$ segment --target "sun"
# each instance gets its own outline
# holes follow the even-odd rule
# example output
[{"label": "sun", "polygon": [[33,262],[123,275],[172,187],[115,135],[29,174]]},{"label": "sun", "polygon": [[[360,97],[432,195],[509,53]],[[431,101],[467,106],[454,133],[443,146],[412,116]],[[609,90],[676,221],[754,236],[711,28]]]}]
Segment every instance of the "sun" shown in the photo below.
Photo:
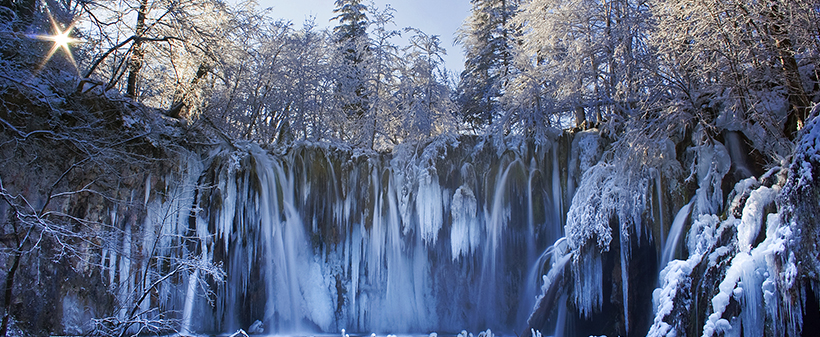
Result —
[{"label": "sun", "polygon": [[70,48],[70,44],[81,42],[81,41],[70,36],[70,35],[74,28],[74,21],[66,28],[63,30],[49,12],[49,18],[52,25],[53,34],[49,35],[36,35],[37,39],[54,42],[52,46],[42,63],[41,66],[45,65],[58,50],[62,49],[76,70],[77,65]]},{"label": "sun", "polygon": [[69,43],[74,42],[74,38],[73,40],[69,35],[72,31],[68,30],[64,32],[62,32],[53,36],[53,41],[58,49],[62,49],[67,51],[71,50],[69,48]]}]

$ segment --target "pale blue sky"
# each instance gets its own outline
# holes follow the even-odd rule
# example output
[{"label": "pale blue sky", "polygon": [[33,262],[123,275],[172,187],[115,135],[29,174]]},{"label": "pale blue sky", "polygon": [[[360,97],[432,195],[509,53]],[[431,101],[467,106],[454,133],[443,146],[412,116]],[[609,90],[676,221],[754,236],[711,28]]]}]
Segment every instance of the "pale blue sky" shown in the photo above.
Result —
[{"label": "pale blue sky", "polygon": [[[448,54],[445,58],[446,67],[457,75],[462,71],[464,59],[461,47],[453,45],[456,32],[470,12],[470,0],[374,0],[376,7],[383,9],[389,3],[395,10],[395,21],[398,29],[410,26],[420,29],[430,35],[439,35],[442,42],[442,46],[446,48]],[[308,16],[316,16],[316,24],[320,27],[329,27],[337,23],[328,21],[333,17],[334,0],[258,0],[261,8],[272,7],[272,16],[276,18],[282,18],[293,22],[298,29]]]}]

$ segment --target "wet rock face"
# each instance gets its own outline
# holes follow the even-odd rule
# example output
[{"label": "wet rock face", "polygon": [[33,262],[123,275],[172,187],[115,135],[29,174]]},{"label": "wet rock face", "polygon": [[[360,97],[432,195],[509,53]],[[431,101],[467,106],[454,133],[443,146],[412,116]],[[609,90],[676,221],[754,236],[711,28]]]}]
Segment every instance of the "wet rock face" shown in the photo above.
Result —
[{"label": "wet rock face", "polygon": [[[72,152],[57,143],[51,148],[38,145],[34,154],[21,146],[18,152],[7,152],[3,155],[18,156],[16,161],[5,163],[3,175],[3,187],[8,196],[0,206],[4,249],[19,249],[22,253],[19,257],[19,267],[11,277],[9,271],[14,262],[14,254],[5,253],[1,255],[4,268],[0,280],[12,284],[11,290],[0,292],[0,302],[9,304],[16,327],[33,334],[71,333],[82,334],[90,331],[92,318],[108,316],[115,311],[114,297],[107,283],[101,281],[99,254],[106,236],[98,234],[110,231],[111,210],[115,212],[117,203],[112,201],[133,195],[133,190],[128,191],[109,189],[114,179],[97,169],[79,166],[69,171],[70,165],[77,162]],[[81,190],[85,186],[88,192],[71,193],[70,197],[53,197],[59,193]],[[131,169],[122,164],[120,173]],[[51,164],[40,166],[42,160]],[[120,184],[128,189],[130,185]],[[12,295],[6,300],[6,294]]]},{"label": "wet rock face", "polygon": [[[99,96],[74,96],[48,101],[37,99],[39,94],[19,92],[9,93],[5,87],[1,99],[6,105],[0,115],[4,123],[0,137],[0,195],[0,280],[4,291],[0,292],[0,302],[10,315],[8,331],[19,331],[33,335],[62,334],[83,334],[91,332],[94,318],[114,317],[122,306],[115,297],[120,288],[107,281],[115,277],[106,269],[127,260],[136,261],[138,256],[127,256],[122,249],[123,235],[143,232],[142,222],[145,217],[144,200],[162,196],[163,191],[157,177],[170,177],[177,163],[172,158],[183,148],[173,143],[178,140],[161,131],[151,132],[152,128],[162,124],[165,132],[180,126],[164,125],[164,120],[148,118],[151,112],[138,110]],[[122,263],[122,270],[131,269],[128,263]]]}]

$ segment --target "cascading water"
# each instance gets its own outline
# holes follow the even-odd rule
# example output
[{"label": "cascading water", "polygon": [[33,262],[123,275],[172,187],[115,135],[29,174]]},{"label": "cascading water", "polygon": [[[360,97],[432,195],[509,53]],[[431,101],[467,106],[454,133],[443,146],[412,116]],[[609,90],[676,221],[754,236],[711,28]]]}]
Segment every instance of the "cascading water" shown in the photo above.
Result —
[{"label": "cascading water", "polygon": [[214,236],[214,262],[222,263],[227,273],[227,283],[217,291],[217,304],[212,316],[204,301],[197,302],[201,326],[193,322],[192,331],[236,331],[260,320],[266,331],[279,333],[352,331],[386,333],[413,333],[435,331],[483,330],[487,328],[512,334],[531,310],[539,286],[529,281],[527,272],[540,253],[560,235],[561,199],[565,197],[560,185],[557,148],[520,147],[502,152],[487,144],[469,139],[437,141],[416,152],[411,148],[397,149],[393,156],[354,156],[343,150],[310,146],[291,148],[287,154],[272,155],[251,144],[243,150],[217,155],[206,176],[213,180],[199,184],[211,188],[208,205],[219,205],[199,212]]},{"label": "cascading water", "polygon": [[680,209],[674,219],[670,228],[668,236],[664,241],[661,258],[659,266],[662,268],[665,266],[675,257],[681,236],[683,233],[686,222],[690,215],[692,205],[692,201]]},{"label": "cascading water", "polygon": [[[788,313],[790,322],[799,321],[800,297],[777,295],[794,286],[795,257],[784,253],[796,229],[779,217],[775,201],[786,180],[776,168],[763,177],[740,180],[726,200],[720,184],[731,168],[731,158],[718,142],[687,149],[694,158],[686,194],[673,199],[669,191],[682,190],[674,146],[664,146],[661,165],[632,167],[600,149],[606,145],[595,131],[586,131],[543,147],[517,141],[498,147],[474,138],[439,139],[420,147],[401,146],[391,154],[362,154],[343,149],[301,144],[273,154],[252,144],[214,151],[203,160],[192,155],[182,177],[165,177],[165,181],[183,181],[171,188],[149,174],[145,185],[163,185],[163,197],[145,197],[146,216],[143,224],[112,209],[111,223],[123,222],[122,248],[103,251],[103,277],[118,288],[121,306],[144,308],[159,306],[180,312],[180,332],[231,332],[240,329],[283,334],[345,331],[378,334],[478,331],[490,328],[499,333],[543,336],[609,334],[667,336],[677,334],[709,336],[722,333],[754,334],[762,329],[794,332],[800,325],[780,326],[769,321],[780,313]],[[172,280],[152,280],[147,265],[131,258],[151,253],[164,258],[193,257],[195,265]],[[136,299],[127,294],[141,291],[137,277],[160,283],[156,295]],[[225,283],[210,283],[217,273],[204,267],[213,264],[223,267]],[[695,321],[694,329],[680,324]],[[714,214],[726,205],[725,215]]]}]

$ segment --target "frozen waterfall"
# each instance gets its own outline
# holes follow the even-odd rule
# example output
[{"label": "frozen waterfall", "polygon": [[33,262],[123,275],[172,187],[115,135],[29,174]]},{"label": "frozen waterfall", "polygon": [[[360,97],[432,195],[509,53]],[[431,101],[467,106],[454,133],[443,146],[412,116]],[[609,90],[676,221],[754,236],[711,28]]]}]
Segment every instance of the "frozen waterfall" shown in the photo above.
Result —
[{"label": "frozen waterfall", "polygon": [[[227,283],[217,290],[215,314],[201,314],[202,330],[227,331],[246,329],[258,319],[266,331],[281,333],[349,331],[367,333],[406,333],[492,329],[510,334],[523,325],[541,285],[530,281],[528,272],[542,251],[559,237],[567,195],[562,188],[566,151],[557,147],[524,146],[499,153],[493,145],[474,139],[443,139],[416,151],[412,148],[398,149],[392,156],[352,155],[344,150],[313,146],[296,147],[283,154],[273,155],[249,143],[244,149],[216,154],[209,168],[203,170],[200,186],[208,186],[199,204],[216,205],[199,212],[213,235],[213,261],[221,261],[227,273]],[[213,311],[203,304],[201,312]]]},{"label": "frozen waterfall", "polygon": [[[121,237],[122,247],[103,254],[104,277],[111,285],[120,284],[119,301],[130,306],[175,308],[181,313],[180,330],[187,333],[249,331],[279,334],[327,333],[386,334],[450,333],[491,330],[502,335],[564,336],[613,334],[665,336],[684,335],[754,334],[761,331],[796,331],[811,288],[795,281],[797,260],[790,245],[799,229],[785,218],[800,208],[782,208],[776,201],[784,190],[792,194],[811,183],[810,166],[803,164],[787,169],[774,168],[760,178],[750,177],[725,185],[726,177],[746,177],[732,173],[731,152],[717,142],[690,147],[682,157],[668,140],[655,147],[661,160],[650,166],[619,159],[595,130],[563,135],[542,146],[511,138],[504,144],[473,137],[441,138],[426,144],[399,146],[390,154],[363,153],[327,145],[303,144],[272,152],[249,143],[222,147],[200,157],[192,155],[179,176],[157,177],[149,174],[145,185],[157,184],[165,188],[163,197],[145,197],[146,215],[143,220],[144,238],[127,231]],[[146,254],[150,246],[163,256],[195,255],[194,265],[178,279],[158,280],[157,295],[134,300],[130,286],[149,266],[130,266],[126,255]],[[682,177],[681,158],[690,158],[691,177]],[[775,324],[771,317],[787,314],[791,325]],[[225,274],[202,267],[218,265]],[[122,215],[112,210],[112,222]]]}]

